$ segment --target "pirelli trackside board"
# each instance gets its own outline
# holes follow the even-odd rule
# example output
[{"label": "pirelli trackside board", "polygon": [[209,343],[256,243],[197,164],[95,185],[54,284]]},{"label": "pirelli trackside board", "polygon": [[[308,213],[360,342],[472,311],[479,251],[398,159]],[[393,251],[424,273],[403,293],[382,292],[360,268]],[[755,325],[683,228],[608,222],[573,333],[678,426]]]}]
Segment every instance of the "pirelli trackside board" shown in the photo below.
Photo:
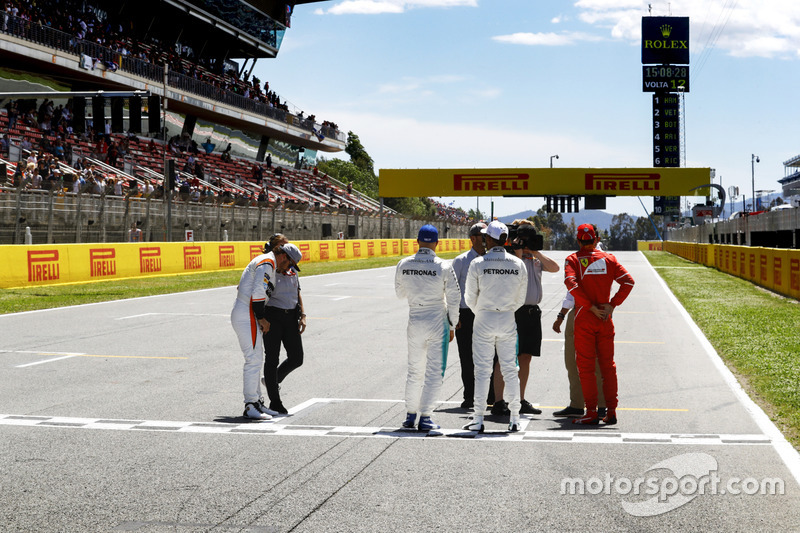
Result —
[{"label": "pirelli trackside board", "polygon": [[533,169],[380,169],[379,174],[379,194],[383,197],[443,196],[527,196],[572,195],[641,196],[688,196],[692,188],[710,183],[710,168],[537,168]]}]

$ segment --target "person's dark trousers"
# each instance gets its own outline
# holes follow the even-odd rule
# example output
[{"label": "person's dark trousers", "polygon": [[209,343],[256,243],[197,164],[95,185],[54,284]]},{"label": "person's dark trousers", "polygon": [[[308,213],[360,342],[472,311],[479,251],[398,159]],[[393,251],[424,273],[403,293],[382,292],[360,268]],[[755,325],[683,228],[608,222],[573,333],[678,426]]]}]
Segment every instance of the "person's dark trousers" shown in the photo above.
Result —
[{"label": "person's dark trousers", "polygon": [[[281,402],[278,384],[282,382],[288,374],[303,364],[303,349],[298,322],[298,317],[296,309],[285,310],[271,307],[266,307],[266,318],[270,325],[269,331],[263,335],[265,353],[264,374],[268,397],[271,402]],[[287,359],[278,366],[281,344],[286,348]]]},{"label": "person's dark trousers", "polygon": [[[472,357],[472,342],[474,318],[474,313],[468,308],[460,308],[459,317],[461,324],[460,328],[455,330],[461,369],[461,377],[464,388],[464,400],[471,404],[474,399],[474,365]],[[488,396],[488,405],[492,405],[494,401],[493,372],[492,374]]]},{"label": "person's dark trousers", "polygon": [[474,313],[468,308],[460,308],[459,317],[461,325],[455,332],[458,348],[461,370],[461,377],[464,389],[464,400],[471,404],[474,398],[474,365],[472,357],[472,341],[474,317]]}]

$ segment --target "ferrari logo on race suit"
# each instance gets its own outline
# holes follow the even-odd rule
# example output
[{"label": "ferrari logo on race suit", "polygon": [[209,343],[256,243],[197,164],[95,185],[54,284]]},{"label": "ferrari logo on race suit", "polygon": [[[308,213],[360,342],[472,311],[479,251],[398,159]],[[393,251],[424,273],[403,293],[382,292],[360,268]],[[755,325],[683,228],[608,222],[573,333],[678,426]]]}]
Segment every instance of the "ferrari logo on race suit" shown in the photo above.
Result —
[{"label": "ferrari logo on race suit", "polygon": [[[584,272],[584,275],[601,275],[607,273],[607,267],[605,259],[600,259],[595,261],[589,265]],[[588,263],[588,259],[582,259],[581,260],[582,264],[584,260]]]},{"label": "ferrari logo on race suit", "polygon": [[589,259],[587,258],[580,258],[580,264],[585,268],[587,267],[589,263]]}]

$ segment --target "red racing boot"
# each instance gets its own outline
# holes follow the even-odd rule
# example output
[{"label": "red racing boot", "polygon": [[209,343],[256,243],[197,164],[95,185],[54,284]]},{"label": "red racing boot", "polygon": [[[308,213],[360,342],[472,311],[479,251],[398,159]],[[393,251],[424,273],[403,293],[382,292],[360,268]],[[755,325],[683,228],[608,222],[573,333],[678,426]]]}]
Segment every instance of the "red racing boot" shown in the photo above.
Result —
[{"label": "red racing boot", "polygon": [[597,425],[600,420],[596,409],[592,410],[587,409],[585,416],[578,418],[572,420],[573,424],[592,425]]},{"label": "red racing boot", "polygon": [[617,423],[616,413],[616,409],[614,408],[608,408],[607,411],[606,416],[602,419],[605,424],[608,425],[612,425]]}]

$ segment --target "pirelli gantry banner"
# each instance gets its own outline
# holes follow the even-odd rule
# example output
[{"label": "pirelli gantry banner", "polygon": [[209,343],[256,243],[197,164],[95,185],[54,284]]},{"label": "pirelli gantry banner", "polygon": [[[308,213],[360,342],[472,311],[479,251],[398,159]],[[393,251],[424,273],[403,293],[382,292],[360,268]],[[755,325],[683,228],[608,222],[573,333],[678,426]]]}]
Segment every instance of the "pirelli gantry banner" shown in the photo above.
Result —
[{"label": "pirelli gantry banner", "polygon": [[689,191],[694,187],[710,184],[710,168],[537,168],[533,169],[380,169],[379,174],[379,193],[381,197],[450,196],[534,196],[567,195],[645,196],[695,196]]},{"label": "pirelli gantry banner", "polygon": [[[149,243],[117,243],[26,245],[0,245],[0,262],[5,266],[0,271],[0,288],[10,288],[99,281],[151,276],[179,275],[213,271],[243,269],[251,259],[262,252],[263,243],[247,242],[153,242]],[[303,262],[332,261],[374,257],[410,255],[418,251],[418,242],[410,239],[377,239],[373,240],[347,240],[293,241],[303,254]],[[437,251],[441,253],[467,250],[471,246],[468,239],[440,239]]]}]

